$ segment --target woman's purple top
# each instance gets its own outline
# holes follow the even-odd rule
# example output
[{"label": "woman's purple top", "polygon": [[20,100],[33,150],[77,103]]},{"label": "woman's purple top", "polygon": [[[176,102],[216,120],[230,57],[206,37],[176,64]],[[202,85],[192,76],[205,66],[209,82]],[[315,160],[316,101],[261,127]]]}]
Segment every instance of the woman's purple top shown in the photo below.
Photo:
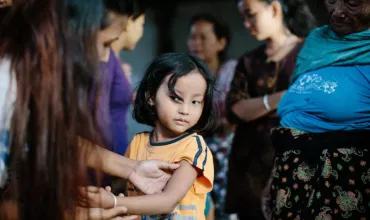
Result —
[{"label": "woman's purple top", "polygon": [[128,146],[128,139],[127,135],[128,131],[126,117],[131,102],[132,90],[130,85],[124,73],[120,62],[111,49],[108,62],[101,62],[102,76],[102,86],[100,104],[98,111],[98,125],[103,139],[103,143],[107,149],[108,149],[123,156]]}]

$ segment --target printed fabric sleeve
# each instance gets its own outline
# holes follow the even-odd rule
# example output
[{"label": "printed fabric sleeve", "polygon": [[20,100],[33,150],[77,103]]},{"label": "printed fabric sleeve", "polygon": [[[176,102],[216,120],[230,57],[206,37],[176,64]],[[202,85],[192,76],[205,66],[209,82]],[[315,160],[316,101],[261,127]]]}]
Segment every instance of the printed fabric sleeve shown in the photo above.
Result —
[{"label": "printed fabric sleeve", "polygon": [[7,139],[7,134],[3,132],[0,132],[0,188],[2,188],[5,186],[7,179],[8,175],[7,171],[8,169],[7,165],[8,153],[8,149],[7,144],[8,146]]},{"label": "printed fabric sleeve", "polygon": [[230,85],[230,89],[226,99],[226,107],[227,117],[229,122],[235,124],[241,123],[243,121],[237,117],[232,111],[231,107],[236,103],[242,100],[250,98],[250,95],[248,90],[249,88],[247,76],[247,72],[246,65],[248,62],[247,58],[244,56],[240,58],[236,67],[234,77]]},{"label": "printed fabric sleeve", "polygon": [[183,153],[178,160],[179,161],[184,160],[190,163],[194,167],[198,170],[199,174],[194,185],[196,193],[207,193],[211,191],[213,186],[214,174],[213,156],[210,150],[206,144],[202,136],[198,135],[195,135],[185,148]]}]

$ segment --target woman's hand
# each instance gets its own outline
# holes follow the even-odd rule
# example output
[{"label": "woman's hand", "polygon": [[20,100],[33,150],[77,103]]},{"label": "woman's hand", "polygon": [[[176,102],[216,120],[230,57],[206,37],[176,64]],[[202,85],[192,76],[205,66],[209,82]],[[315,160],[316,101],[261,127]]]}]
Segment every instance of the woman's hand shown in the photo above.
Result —
[{"label": "woman's hand", "polygon": [[[80,187],[81,197],[79,204],[80,205],[76,210],[76,220],[83,220],[87,219],[92,220],[111,219],[116,220],[120,219],[121,220],[130,220],[137,219],[138,216],[134,215],[129,216],[125,216],[126,212],[127,212],[127,208],[123,206],[114,207],[114,197],[111,191],[111,187],[107,186],[105,189],[92,186],[87,187]],[[125,197],[122,193],[117,196],[120,197]]]},{"label": "woman's hand", "polygon": [[110,209],[94,208],[77,207],[76,210],[75,220],[133,220],[137,218],[137,216],[125,216],[127,210],[124,206],[120,206]]},{"label": "woman's hand", "polygon": [[173,171],[179,168],[179,164],[168,163],[163,161],[157,160],[148,160],[146,161],[140,161],[137,165],[128,176],[129,181],[133,184],[144,193],[148,194],[152,194],[156,193],[161,192],[167,183],[170,178]]}]

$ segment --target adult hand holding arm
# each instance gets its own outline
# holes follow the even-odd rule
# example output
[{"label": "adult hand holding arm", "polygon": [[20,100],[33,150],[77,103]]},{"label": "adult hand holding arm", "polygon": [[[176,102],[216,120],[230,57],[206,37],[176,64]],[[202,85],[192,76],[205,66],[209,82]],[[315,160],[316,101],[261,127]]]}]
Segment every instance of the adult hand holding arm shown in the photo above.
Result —
[{"label": "adult hand holding arm", "polygon": [[164,187],[167,183],[171,176],[170,172],[179,168],[179,164],[174,164],[158,160],[138,161],[132,160],[103,148],[98,146],[92,147],[91,143],[84,139],[80,139],[80,143],[79,146],[87,153],[81,155],[89,155],[87,162],[88,167],[101,171],[110,175],[127,179],[143,192],[147,194],[152,194],[157,192],[161,192]]}]

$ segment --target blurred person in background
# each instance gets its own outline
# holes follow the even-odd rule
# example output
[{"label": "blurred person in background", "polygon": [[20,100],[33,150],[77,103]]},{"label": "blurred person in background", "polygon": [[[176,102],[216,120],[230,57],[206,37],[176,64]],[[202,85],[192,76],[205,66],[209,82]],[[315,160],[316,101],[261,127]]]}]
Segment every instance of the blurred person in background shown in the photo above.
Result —
[{"label": "blurred person in background", "polygon": [[[131,77],[132,73],[132,68],[130,64],[120,59],[120,55],[122,51],[133,51],[136,47],[136,46],[142,38],[144,33],[145,17],[146,12],[142,9],[140,9],[141,5],[136,5],[131,12],[123,12],[123,15],[126,16],[126,25],[123,31],[119,37],[111,45],[111,47],[114,52],[116,56],[121,62],[121,66],[125,74],[126,79],[127,79],[131,85],[132,81]],[[135,100],[135,92],[133,92],[131,100]]]},{"label": "blurred person in background", "polygon": [[[129,143],[127,134],[128,130],[127,125],[127,112],[131,103],[132,97],[132,89],[128,78],[123,71],[121,63],[112,48],[112,44],[116,41],[124,39],[131,39],[132,33],[126,31],[136,27],[136,21],[142,26],[145,16],[146,5],[140,0],[104,0],[105,11],[98,37],[98,47],[101,64],[101,69],[102,73],[101,80],[101,88],[99,96],[98,119],[97,117],[98,129],[102,137],[101,145],[107,149],[120,155],[124,155]],[[106,186],[113,184],[109,175],[103,175],[101,185]],[[90,172],[91,180],[91,184],[98,185],[94,181],[96,178],[95,172]],[[137,40],[128,40],[128,42],[135,41],[135,44],[142,35],[142,30]]]},{"label": "blurred person in background", "polygon": [[230,122],[237,124],[229,162],[228,184],[226,200],[226,211],[230,213],[237,213],[240,220],[249,219],[265,219],[260,201],[271,172],[275,151],[271,143],[270,130],[279,124],[279,119],[275,113],[279,102],[289,85],[294,68],[297,55],[303,45],[304,39],[315,25],[315,21],[306,2],[302,0],[238,0],[238,7],[243,18],[245,27],[254,38],[265,43],[252,51],[248,52],[239,59],[226,104]]},{"label": "blurred person in background", "polygon": [[[216,219],[228,219],[229,215],[224,212],[224,202],[226,193],[227,177],[228,159],[234,134],[234,126],[229,124],[226,118],[225,110],[226,108],[225,103],[227,94],[230,88],[230,84],[235,72],[236,60],[226,60],[226,54],[227,48],[230,41],[230,35],[228,27],[212,15],[208,14],[198,14],[191,19],[189,28],[188,49],[191,53],[197,56],[205,62],[208,66],[216,79],[216,85],[214,98],[214,102],[217,107],[220,114],[218,118],[217,129],[204,135],[206,143],[210,148],[214,156],[215,170],[215,174],[214,187],[212,193],[214,208],[207,209],[206,212],[211,212],[215,211],[214,215]],[[208,208],[210,205],[211,200],[208,200]]]}]

